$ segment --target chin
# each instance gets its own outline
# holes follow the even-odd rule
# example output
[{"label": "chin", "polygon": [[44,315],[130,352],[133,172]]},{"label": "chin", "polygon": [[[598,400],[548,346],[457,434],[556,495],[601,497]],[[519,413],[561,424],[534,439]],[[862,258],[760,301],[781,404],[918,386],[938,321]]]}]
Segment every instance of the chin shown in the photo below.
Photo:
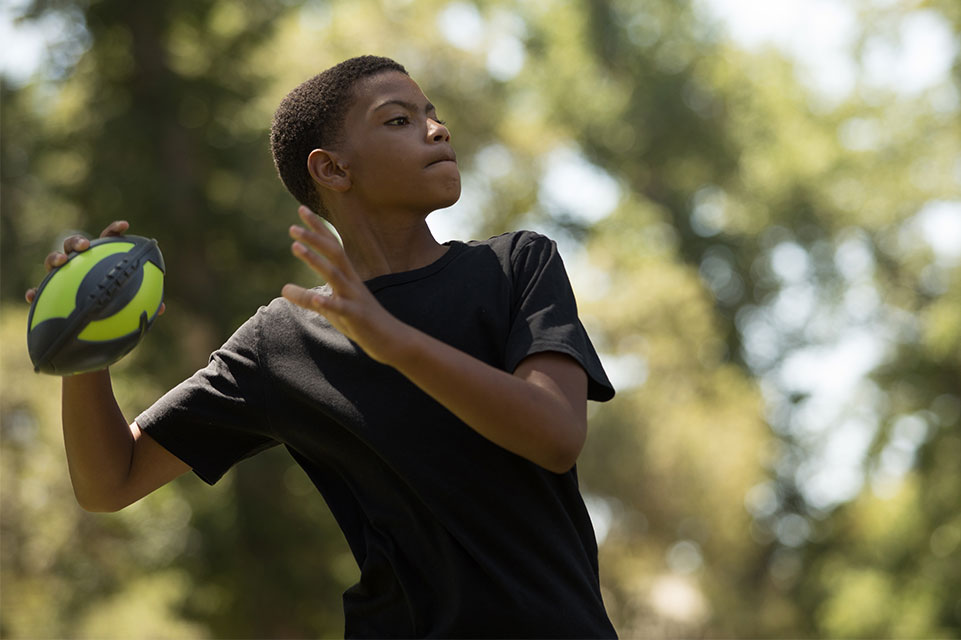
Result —
[{"label": "chin", "polygon": [[439,194],[434,203],[433,210],[445,208],[449,207],[456,203],[459,199],[461,194],[461,187],[459,175],[456,180],[451,180]]},{"label": "chin", "polygon": [[453,205],[460,199],[461,191],[459,183],[456,191],[451,195],[446,203],[442,207],[448,207]]}]

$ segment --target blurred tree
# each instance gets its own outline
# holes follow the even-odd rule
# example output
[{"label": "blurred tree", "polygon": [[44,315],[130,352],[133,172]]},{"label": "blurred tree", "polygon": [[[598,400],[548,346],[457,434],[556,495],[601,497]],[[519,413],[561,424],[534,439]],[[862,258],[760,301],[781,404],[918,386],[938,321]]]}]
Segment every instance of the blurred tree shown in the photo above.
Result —
[{"label": "blurred tree", "polygon": [[[958,254],[936,256],[918,232],[926,216],[961,216],[957,168],[960,137],[957,65],[954,81],[910,97],[862,82],[843,103],[826,107],[814,91],[801,85],[789,64],[775,50],[752,56],[731,47],[689,4],[598,1],[551,11],[535,43],[545,70],[542,93],[554,95],[554,115],[591,161],[622,181],[639,201],[628,224],[607,220],[595,227],[591,248],[608,273],[630,273],[637,289],[613,276],[602,291],[615,310],[599,311],[600,324],[620,355],[645,338],[633,351],[647,366],[647,381],[635,396],[675,396],[654,386],[670,369],[657,361],[664,338],[638,316],[625,323],[614,320],[645,304],[669,314],[671,299],[686,300],[678,283],[663,297],[628,252],[620,254],[608,243],[634,241],[635,252],[649,252],[651,237],[666,237],[714,298],[714,320],[724,341],[719,360],[761,380],[774,442],[760,450],[772,477],[742,494],[755,519],[751,532],[760,545],[745,550],[729,543],[722,549],[738,558],[739,572],[710,566],[703,580],[711,604],[728,603],[695,621],[697,628],[736,634],[817,634],[829,637],[877,635],[918,636],[955,634],[961,626],[958,601],[957,540],[959,396]],[[881,367],[836,408],[825,407],[817,372],[798,377],[802,362],[855,338],[879,353],[860,356]],[[940,11],[958,33],[957,4],[931,2],[922,7],[864,5],[862,42],[898,37],[900,24],[919,12]],[[624,416],[646,446],[656,442],[658,427],[682,431],[690,426],[709,443],[716,430],[684,413],[703,399],[713,403],[715,421],[727,414],[703,388],[656,426],[644,429],[647,416],[662,416],[652,405]],[[841,445],[831,430],[875,438],[862,478],[844,478],[821,455]],[[875,513],[891,507],[874,496],[887,479],[890,493],[922,509],[893,511],[900,519],[891,536]],[[709,463],[672,467],[675,484],[710,478]],[[677,314],[666,324],[715,346],[688,316]],[[747,444],[749,414],[742,406],[736,414]],[[674,486],[671,504],[688,504],[690,495]],[[834,514],[833,509],[861,488],[857,502]],[[634,504],[637,510],[659,502],[646,494]],[[589,42],[578,60],[570,42]],[[630,439],[614,437],[618,455]],[[637,451],[641,472],[652,465]],[[835,372],[821,372],[825,379],[845,380]],[[611,239],[604,240],[608,224],[617,224]],[[690,371],[679,379],[692,383],[698,378]],[[879,534],[890,553],[878,553]],[[740,448],[725,441],[724,455]],[[622,485],[609,494],[631,495]],[[666,547],[668,563],[679,547]],[[839,476],[848,486],[829,486]],[[715,593],[708,586],[726,578]]]}]

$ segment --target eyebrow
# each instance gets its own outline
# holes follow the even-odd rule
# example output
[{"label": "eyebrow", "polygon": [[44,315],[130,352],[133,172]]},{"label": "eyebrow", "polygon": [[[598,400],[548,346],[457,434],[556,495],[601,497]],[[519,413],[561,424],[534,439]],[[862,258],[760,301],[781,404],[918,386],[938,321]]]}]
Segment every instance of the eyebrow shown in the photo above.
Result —
[{"label": "eyebrow", "polygon": [[[418,107],[413,103],[399,99],[388,99],[374,108],[375,111],[387,106],[394,105],[398,105],[403,107],[410,111],[415,113],[418,111]],[[436,110],[436,106],[429,102],[425,105],[424,112],[427,113]]]}]

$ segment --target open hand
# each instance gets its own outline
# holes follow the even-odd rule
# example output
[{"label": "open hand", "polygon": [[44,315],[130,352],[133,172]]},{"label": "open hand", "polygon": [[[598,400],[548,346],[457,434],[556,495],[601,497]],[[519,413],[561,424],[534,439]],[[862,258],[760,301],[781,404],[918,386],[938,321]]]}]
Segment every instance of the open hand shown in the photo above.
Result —
[{"label": "open hand", "polygon": [[406,326],[384,309],[358,275],[337,238],[327,229],[320,217],[302,205],[297,211],[307,227],[295,225],[290,226],[290,235],[294,239],[291,252],[326,280],[332,291],[327,295],[293,284],[286,284],[282,290],[283,297],[295,304],[323,315],[331,325],[362,348],[371,358],[383,363],[388,362],[401,342],[400,335]]},{"label": "open hand", "polygon": [[[48,273],[68,262],[68,254],[74,252],[82,252],[90,248],[90,240],[80,235],[73,235],[66,238],[63,245],[63,252],[50,252],[43,263]],[[130,225],[127,221],[119,220],[110,223],[100,234],[100,238],[116,236],[121,236],[128,230]],[[25,300],[31,304],[36,297],[37,288],[31,288],[25,292]],[[158,314],[164,314],[165,306],[162,302]]]}]

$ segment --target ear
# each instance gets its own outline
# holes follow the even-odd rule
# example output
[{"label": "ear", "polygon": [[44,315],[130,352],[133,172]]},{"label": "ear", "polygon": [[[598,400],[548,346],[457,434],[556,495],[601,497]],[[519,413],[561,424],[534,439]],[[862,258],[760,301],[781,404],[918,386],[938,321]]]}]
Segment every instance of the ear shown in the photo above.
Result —
[{"label": "ear", "polygon": [[323,187],[334,191],[343,192],[350,188],[351,182],[349,171],[345,163],[341,161],[336,152],[320,149],[315,149],[308,155],[308,170],[314,182]]}]

